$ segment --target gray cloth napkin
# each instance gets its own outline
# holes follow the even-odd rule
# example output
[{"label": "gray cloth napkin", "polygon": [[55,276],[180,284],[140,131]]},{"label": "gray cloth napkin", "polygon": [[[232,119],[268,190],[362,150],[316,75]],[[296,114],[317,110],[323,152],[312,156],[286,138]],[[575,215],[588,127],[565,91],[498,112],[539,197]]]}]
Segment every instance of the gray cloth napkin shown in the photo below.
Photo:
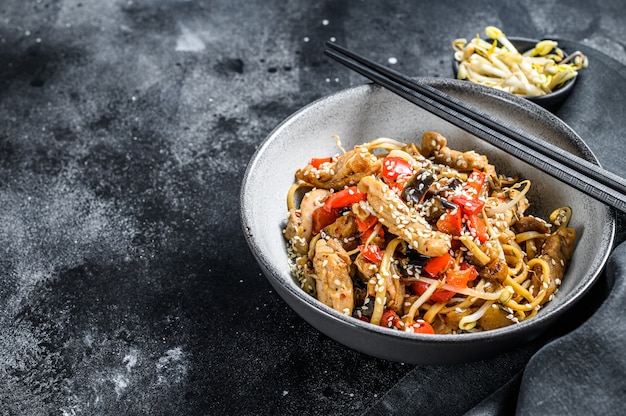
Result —
[{"label": "gray cloth napkin", "polygon": [[530,360],[524,372],[518,396],[517,415],[597,415],[626,414],[626,243],[622,243],[612,254],[606,269],[607,282],[612,288],[607,298],[595,314],[575,330],[549,343],[539,350]]}]

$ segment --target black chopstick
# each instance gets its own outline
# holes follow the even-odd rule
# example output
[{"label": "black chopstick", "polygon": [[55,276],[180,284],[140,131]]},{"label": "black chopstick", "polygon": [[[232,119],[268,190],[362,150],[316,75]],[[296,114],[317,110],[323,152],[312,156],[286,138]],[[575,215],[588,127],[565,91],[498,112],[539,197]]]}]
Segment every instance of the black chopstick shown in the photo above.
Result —
[{"label": "black chopstick", "polygon": [[512,127],[507,123],[488,114],[443,92],[391,69],[373,62],[332,42],[327,42],[325,54],[411,102],[488,142],[506,152],[515,156],[583,192],[619,210],[626,212],[626,180],[586,160],[571,154],[556,146],[526,132]]},{"label": "black chopstick", "polygon": [[503,120],[499,120],[477,108],[471,106],[428,85],[416,81],[390,68],[382,66],[359,55],[335,43],[327,42],[328,47],[376,71],[408,88],[418,92],[441,104],[450,106],[456,111],[486,126],[546,155],[546,156],[556,160],[565,165],[577,170],[581,168],[587,170],[594,179],[609,186],[614,186],[622,192],[626,194],[626,180],[586,160],[567,152],[560,148],[535,136],[511,126]]}]

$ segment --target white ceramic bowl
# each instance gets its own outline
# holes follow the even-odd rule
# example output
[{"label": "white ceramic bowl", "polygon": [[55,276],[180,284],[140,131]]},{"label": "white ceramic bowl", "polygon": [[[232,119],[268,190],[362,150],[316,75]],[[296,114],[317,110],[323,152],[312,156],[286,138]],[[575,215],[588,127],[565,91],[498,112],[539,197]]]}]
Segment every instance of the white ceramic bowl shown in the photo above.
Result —
[{"label": "white ceramic bowl", "polygon": [[[301,109],[281,123],[267,138],[250,161],[243,180],[240,197],[240,214],[244,233],[251,250],[268,280],[285,302],[312,326],[345,346],[379,358],[415,364],[455,363],[485,358],[535,339],[578,301],[594,283],[603,268],[612,247],[615,229],[615,218],[611,209],[565,184],[516,159],[378,86],[366,84],[327,96]],[[528,199],[534,203],[531,212],[545,217],[557,206],[570,205],[574,211],[570,225],[576,229],[577,241],[571,265],[555,298],[545,306],[535,318],[503,328],[479,333],[448,335],[428,335],[407,333],[373,325],[338,313],[305,293],[290,274],[283,231],[286,219],[286,196],[297,168],[306,165],[310,159],[339,153],[332,135],[339,135],[346,149],[379,137],[389,137],[408,142],[420,142],[423,132],[428,130],[438,131],[447,137],[451,147],[461,150],[474,149],[487,155],[499,172],[532,180],[533,185]],[[593,154],[577,134],[555,116],[529,101],[496,90],[457,80],[432,78],[422,78],[425,82],[578,155],[595,162]]]}]

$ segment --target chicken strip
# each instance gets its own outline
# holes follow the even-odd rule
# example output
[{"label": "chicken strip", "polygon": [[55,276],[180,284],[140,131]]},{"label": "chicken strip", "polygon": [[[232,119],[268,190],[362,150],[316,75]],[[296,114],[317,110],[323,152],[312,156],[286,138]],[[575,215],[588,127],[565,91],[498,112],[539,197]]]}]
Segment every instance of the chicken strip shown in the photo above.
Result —
[{"label": "chicken strip", "polygon": [[335,222],[327,226],[323,230],[325,235],[339,242],[344,249],[348,251],[355,249],[358,245],[360,241],[358,239],[358,228],[355,216],[351,213],[340,216]]},{"label": "chicken strip", "polygon": [[406,242],[415,250],[425,256],[434,257],[442,255],[449,251],[451,247],[451,236],[431,228],[427,221],[416,210],[411,210],[401,198],[383,182],[372,176],[366,176],[358,183],[358,189],[363,193],[367,193],[367,201],[374,211],[382,224],[388,227],[391,233],[397,235]]},{"label": "chicken strip", "polygon": [[313,227],[312,214],[314,210],[323,205],[324,201],[330,192],[323,189],[314,189],[305,194],[300,204],[300,208],[290,210],[287,225],[284,234],[285,238],[289,241],[291,248],[296,255],[305,255],[308,250],[308,246],[312,236]]},{"label": "chicken strip", "polygon": [[429,131],[424,133],[422,140],[422,152],[425,157],[434,158],[435,162],[446,165],[458,170],[465,171],[470,171],[474,169],[485,170],[489,165],[487,157],[479,154],[474,151],[463,152],[447,147],[447,139],[442,135],[438,133]]},{"label": "chicken strip", "polygon": [[374,174],[381,169],[381,161],[364,147],[358,147],[347,152],[338,158],[336,162],[322,165],[322,169],[318,169],[310,164],[303,168],[296,171],[295,177],[317,188],[330,189],[342,189],[345,187],[356,185],[362,177]]},{"label": "chicken strip", "polygon": [[354,307],[353,285],[350,274],[350,269],[351,261],[349,256],[339,243],[334,240],[319,239],[316,244],[313,262],[315,273],[317,299],[341,313],[351,317]]}]

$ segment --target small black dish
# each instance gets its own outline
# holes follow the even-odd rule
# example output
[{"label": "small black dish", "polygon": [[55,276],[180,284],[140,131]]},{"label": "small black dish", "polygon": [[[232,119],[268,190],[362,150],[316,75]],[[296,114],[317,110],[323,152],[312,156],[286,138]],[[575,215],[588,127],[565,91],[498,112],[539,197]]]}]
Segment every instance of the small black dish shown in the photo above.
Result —
[{"label": "small black dish", "polygon": [[[554,91],[548,94],[540,96],[521,96],[524,98],[550,111],[556,111],[565,101],[568,98],[574,87],[578,76],[576,76]],[[519,52],[523,53],[533,48],[541,40],[519,37],[508,37],[508,39]],[[454,76],[456,77],[458,72],[459,62],[453,58],[453,64]],[[564,58],[569,55],[563,51]]]}]

